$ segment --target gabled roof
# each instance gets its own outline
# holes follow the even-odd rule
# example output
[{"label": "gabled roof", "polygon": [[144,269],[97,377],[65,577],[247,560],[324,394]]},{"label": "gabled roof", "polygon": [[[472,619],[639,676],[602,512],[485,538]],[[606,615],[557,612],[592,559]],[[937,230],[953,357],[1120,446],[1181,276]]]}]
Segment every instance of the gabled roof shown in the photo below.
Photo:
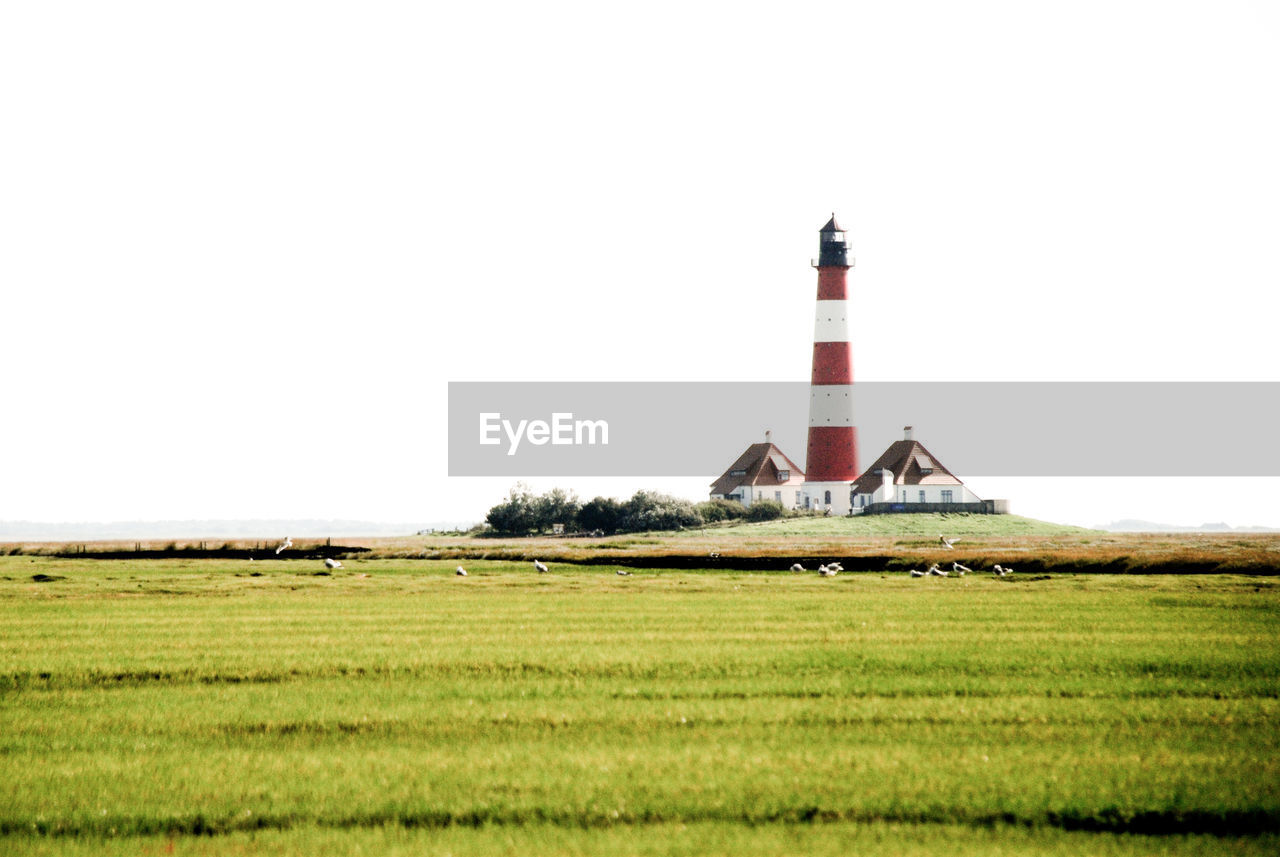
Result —
[{"label": "gabled roof", "polygon": [[[803,472],[771,442],[752,443],[711,487],[711,493],[726,496],[739,487],[746,485],[766,485],[773,486],[803,481]],[[788,479],[778,478],[781,471],[788,471]]]},{"label": "gabled roof", "polygon": [[922,444],[914,440],[900,440],[893,443],[853,484],[853,490],[858,493],[871,494],[884,483],[880,472],[886,470],[892,473],[894,485],[958,485],[963,483],[942,465]]}]

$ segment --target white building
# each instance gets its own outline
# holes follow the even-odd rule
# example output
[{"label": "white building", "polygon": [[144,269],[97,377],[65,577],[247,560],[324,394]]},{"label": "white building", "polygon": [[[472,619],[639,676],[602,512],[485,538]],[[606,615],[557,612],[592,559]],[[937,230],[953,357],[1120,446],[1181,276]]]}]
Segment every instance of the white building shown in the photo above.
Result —
[{"label": "white building", "polygon": [[711,499],[725,499],[734,500],[748,507],[757,500],[775,500],[788,509],[795,509],[801,504],[801,486],[804,481],[804,474],[771,440],[771,432],[766,432],[766,442],[753,444],[711,485]]},{"label": "white building", "polygon": [[912,427],[907,426],[903,440],[894,442],[851,486],[851,502],[855,515],[873,504],[885,503],[904,506],[903,511],[910,511],[910,506],[925,504],[980,504],[984,502],[948,470],[921,444],[913,439]]}]

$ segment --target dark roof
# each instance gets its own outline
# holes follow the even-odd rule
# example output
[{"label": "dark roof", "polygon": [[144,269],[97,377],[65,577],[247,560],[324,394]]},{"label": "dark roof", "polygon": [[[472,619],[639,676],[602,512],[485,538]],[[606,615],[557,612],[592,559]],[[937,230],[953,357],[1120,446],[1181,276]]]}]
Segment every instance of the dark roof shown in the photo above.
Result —
[{"label": "dark roof", "polygon": [[[711,486],[711,493],[727,496],[736,488],[746,485],[778,485],[803,480],[803,472],[775,445],[769,442],[763,442],[750,445]],[[779,471],[789,471],[788,479],[779,479]],[[736,476],[730,475],[736,471],[742,471],[742,475]]]},{"label": "dark roof", "polygon": [[838,224],[833,213],[831,218],[823,228],[819,232],[845,231]]},{"label": "dark roof", "polygon": [[893,443],[853,484],[854,492],[870,494],[882,485],[881,470],[889,470],[893,475],[893,483],[897,485],[957,485],[963,483],[949,471],[917,440],[901,440]]}]

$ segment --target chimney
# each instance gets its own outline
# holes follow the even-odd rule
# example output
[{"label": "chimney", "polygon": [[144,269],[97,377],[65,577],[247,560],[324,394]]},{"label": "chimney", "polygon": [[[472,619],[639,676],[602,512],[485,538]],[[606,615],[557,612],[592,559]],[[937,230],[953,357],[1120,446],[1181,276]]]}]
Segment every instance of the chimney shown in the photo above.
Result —
[{"label": "chimney", "polygon": [[904,426],[904,439],[908,441],[913,440],[913,426]]},{"label": "chimney", "polygon": [[772,444],[771,434],[771,430],[765,430],[765,442]]}]

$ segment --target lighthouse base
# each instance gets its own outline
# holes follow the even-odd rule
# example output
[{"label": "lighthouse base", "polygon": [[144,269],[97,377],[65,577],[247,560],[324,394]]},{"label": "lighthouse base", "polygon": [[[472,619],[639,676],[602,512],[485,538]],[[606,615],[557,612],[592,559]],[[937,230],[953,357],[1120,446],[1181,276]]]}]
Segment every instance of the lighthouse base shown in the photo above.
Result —
[{"label": "lighthouse base", "polygon": [[805,508],[830,514],[842,516],[850,514],[852,507],[851,501],[852,481],[839,481],[837,482],[805,482],[801,487],[801,505]]}]

